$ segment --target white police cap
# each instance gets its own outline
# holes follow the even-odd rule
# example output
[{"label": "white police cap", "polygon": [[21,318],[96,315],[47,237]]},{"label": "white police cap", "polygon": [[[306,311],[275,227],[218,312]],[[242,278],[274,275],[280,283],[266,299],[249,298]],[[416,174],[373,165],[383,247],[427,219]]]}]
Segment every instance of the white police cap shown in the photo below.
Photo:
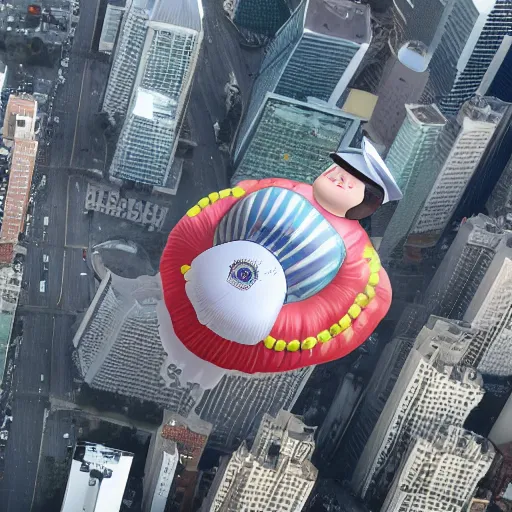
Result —
[{"label": "white police cap", "polygon": [[365,136],[363,139],[361,149],[347,148],[340,152],[330,154],[333,161],[350,172],[355,171],[354,175],[360,174],[381,187],[384,192],[384,197],[383,204],[391,201],[400,200],[403,196],[391,173],[373,145],[369,141]]}]

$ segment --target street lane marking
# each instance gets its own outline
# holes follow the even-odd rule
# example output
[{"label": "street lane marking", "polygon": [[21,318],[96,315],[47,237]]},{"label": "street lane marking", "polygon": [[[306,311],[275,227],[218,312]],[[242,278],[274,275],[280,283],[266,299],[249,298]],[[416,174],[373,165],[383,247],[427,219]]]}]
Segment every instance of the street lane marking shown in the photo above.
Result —
[{"label": "street lane marking", "polygon": [[76,118],[74,135],[72,149],[69,166],[72,167],[72,165],[75,149],[77,134],[78,124],[80,116],[80,109],[83,90],[86,70],[87,70],[88,60],[85,61],[84,69],[82,75],[82,80],[81,85],[78,105]]}]

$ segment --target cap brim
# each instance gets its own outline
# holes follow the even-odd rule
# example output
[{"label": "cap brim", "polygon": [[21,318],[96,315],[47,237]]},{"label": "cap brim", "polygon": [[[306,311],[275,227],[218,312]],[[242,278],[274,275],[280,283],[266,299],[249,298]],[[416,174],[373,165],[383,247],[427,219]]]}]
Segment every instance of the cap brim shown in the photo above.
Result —
[{"label": "cap brim", "polygon": [[329,155],[335,164],[343,168],[349,172],[354,176],[360,180],[366,183],[370,183],[375,186],[378,187],[384,191],[382,185],[372,180],[342,157],[338,154],[332,151]]}]

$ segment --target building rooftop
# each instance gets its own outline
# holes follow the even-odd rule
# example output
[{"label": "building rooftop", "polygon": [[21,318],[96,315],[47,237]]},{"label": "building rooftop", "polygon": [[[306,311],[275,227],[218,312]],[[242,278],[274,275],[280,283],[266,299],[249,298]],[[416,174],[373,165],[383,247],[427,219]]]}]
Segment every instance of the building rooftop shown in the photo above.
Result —
[{"label": "building rooftop", "polygon": [[34,119],[37,113],[37,103],[32,96],[26,95],[20,96],[10,95],[7,105],[4,119],[3,130],[3,138],[14,138],[14,136],[16,125],[16,117],[19,116],[27,117]]},{"label": "building rooftop", "polygon": [[17,243],[19,234],[23,232],[31,185],[38,145],[38,141],[22,140],[17,140],[14,147],[10,172],[10,177],[5,204],[3,220],[2,226],[0,232],[0,242],[4,242]]},{"label": "building rooftop", "polygon": [[307,8],[305,23],[305,28],[310,31],[320,35],[335,37],[351,41],[358,44],[369,43],[371,39],[370,9],[369,5],[359,4],[346,0],[309,0]]},{"label": "building rooftop", "polygon": [[79,510],[86,510],[90,512],[115,512],[120,509],[133,458],[133,453],[124,452],[93,443],[78,443],[75,449],[61,512],[75,512]]},{"label": "building rooftop", "polygon": [[342,108],[343,111],[349,114],[357,116],[363,119],[370,119],[375,108],[378,98],[377,96],[366,91],[355,89],[350,89]]},{"label": "building rooftop", "polygon": [[150,22],[168,24],[192,29],[198,32],[202,29],[202,24],[203,11],[201,1],[202,0],[149,0],[148,5],[150,12]]},{"label": "building rooftop", "polygon": [[437,107],[438,106],[431,104],[433,105],[406,105],[406,109],[411,112],[411,113],[416,119],[422,123],[444,125],[447,121],[446,119]]},{"label": "building rooftop", "polygon": [[361,119],[345,113],[338,109],[330,109],[310,103],[301,102],[269,93],[259,115],[250,129],[240,152],[240,162],[232,179],[235,184],[244,179],[259,179],[274,177],[286,178],[302,182],[311,183],[331,164],[329,153],[337,150],[344,142],[348,146],[360,125]]}]

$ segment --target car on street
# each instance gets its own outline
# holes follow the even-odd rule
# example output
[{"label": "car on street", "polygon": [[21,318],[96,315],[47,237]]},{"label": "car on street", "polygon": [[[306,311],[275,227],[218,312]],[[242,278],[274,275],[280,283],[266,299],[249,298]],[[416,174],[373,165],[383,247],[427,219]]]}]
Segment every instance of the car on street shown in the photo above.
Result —
[{"label": "car on street", "polygon": [[84,248],[82,252],[82,255],[83,261],[86,261],[87,254],[87,250]]}]

